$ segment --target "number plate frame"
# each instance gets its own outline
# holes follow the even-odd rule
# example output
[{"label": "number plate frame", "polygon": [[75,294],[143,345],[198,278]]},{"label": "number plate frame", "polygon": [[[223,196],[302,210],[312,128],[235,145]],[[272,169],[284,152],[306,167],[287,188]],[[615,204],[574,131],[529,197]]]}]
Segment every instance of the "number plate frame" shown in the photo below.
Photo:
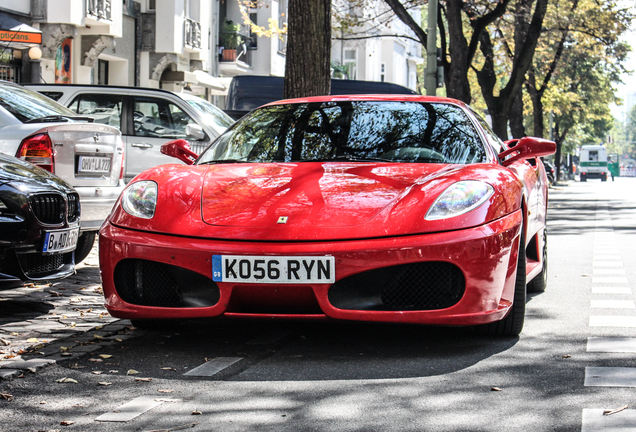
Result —
[{"label": "number plate frame", "polygon": [[218,282],[268,284],[335,284],[335,257],[331,256],[251,256],[229,255],[212,255],[212,267],[213,281]]},{"label": "number plate frame", "polygon": [[[112,166],[112,161],[111,157],[107,156],[79,156],[77,170],[77,174],[110,174]],[[101,168],[107,164],[107,169]]]},{"label": "number plate frame", "polygon": [[71,228],[59,230],[47,231],[44,232],[44,242],[42,248],[42,254],[49,255],[69,252],[76,249],[79,235],[79,227]]}]

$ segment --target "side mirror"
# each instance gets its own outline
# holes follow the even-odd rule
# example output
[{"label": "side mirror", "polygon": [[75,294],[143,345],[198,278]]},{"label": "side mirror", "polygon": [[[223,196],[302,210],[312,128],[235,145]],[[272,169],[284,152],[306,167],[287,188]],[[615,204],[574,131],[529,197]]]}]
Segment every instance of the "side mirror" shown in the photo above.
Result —
[{"label": "side mirror", "polygon": [[185,130],[186,136],[190,139],[197,140],[201,140],[205,138],[205,134],[201,126],[197,124],[191,123],[187,125],[186,126]]},{"label": "side mirror", "polygon": [[192,165],[199,155],[192,151],[191,150],[189,144],[186,140],[182,139],[178,139],[176,140],[170,141],[162,145],[160,149],[161,153],[169,156],[174,157],[182,161],[188,165]]},{"label": "side mirror", "polygon": [[509,166],[514,162],[521,159],[529,159],[554,154],[556,151],[556,143],[545,139],[532,137],[526,137],[516,140],[511,140],[504,143],[508,149],[500,153],[499,156],[504,166]]}]

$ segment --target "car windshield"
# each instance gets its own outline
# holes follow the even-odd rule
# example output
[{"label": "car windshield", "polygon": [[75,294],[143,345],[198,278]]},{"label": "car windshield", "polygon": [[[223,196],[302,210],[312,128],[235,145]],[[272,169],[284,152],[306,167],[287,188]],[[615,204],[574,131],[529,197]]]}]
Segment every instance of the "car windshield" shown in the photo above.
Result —
[{"label": "car windshield", "polygon": [[486,161],[486,154],[484,145],[470,119],[460,107],[445,103],[429,103],[394,101],[332,101],[268,106],[256,110],[239,121],[202,154],[197,163],[234,162],[371,161],[449,163],[465,164]]},{"label": "car windshield", "polygon": [[66,116],[75,117],[78,115],[65,107],[44,96],[39,93],[32,91],[23,87],[11,85],[0,85],[0,105],[15,117],[23,123],[33,120],[54,116]]},{"label": "car windshield", "polygon": [[219,108],[202,99],[187,99],[187,103],[189,104],[199,111],[205,123],[210,124],[218,131],[222,133],[234,123],[234,120]]}]

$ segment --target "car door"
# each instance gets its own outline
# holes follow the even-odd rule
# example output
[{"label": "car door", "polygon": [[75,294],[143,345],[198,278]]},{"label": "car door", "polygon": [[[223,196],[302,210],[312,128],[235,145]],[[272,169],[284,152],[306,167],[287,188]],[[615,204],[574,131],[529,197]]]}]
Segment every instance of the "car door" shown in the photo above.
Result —
[{"label": "car door", "polygon": [[166,99],[146,96],[131,95],[128,104],[128,122],[124,138],[126,145],[126,155],[124,180],[127,182],[146,169],[164,164],[183,163],[177,159],[161,154],[160,149],[162,144],[175,139],[188,139],[186,132],[186,125],[197,123],[187,112],[175,103]]}]

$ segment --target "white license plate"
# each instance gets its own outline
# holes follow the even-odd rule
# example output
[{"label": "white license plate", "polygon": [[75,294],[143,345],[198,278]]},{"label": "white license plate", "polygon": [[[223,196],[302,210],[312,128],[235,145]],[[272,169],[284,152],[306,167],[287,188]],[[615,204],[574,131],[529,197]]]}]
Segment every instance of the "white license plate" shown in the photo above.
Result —
[{"label": "white license plate", "polygon": [[80,156],[79,158],[78,173],[110,173],[111,167],[111,161],[110,157],[96,157]]},{"label": "white license plate", "polygon": [[42,252],[48,254],[68,252],[76,249],[77,242],[79,234],[79,227],[68,229],[45,232],[45,237]]},{"label": "white license plate", "polygon": [[220,282],[258,283],[262,284],[335,283],[335,258],[331,256],[249,256],[213,255],[212,268],[214,281]]}]

